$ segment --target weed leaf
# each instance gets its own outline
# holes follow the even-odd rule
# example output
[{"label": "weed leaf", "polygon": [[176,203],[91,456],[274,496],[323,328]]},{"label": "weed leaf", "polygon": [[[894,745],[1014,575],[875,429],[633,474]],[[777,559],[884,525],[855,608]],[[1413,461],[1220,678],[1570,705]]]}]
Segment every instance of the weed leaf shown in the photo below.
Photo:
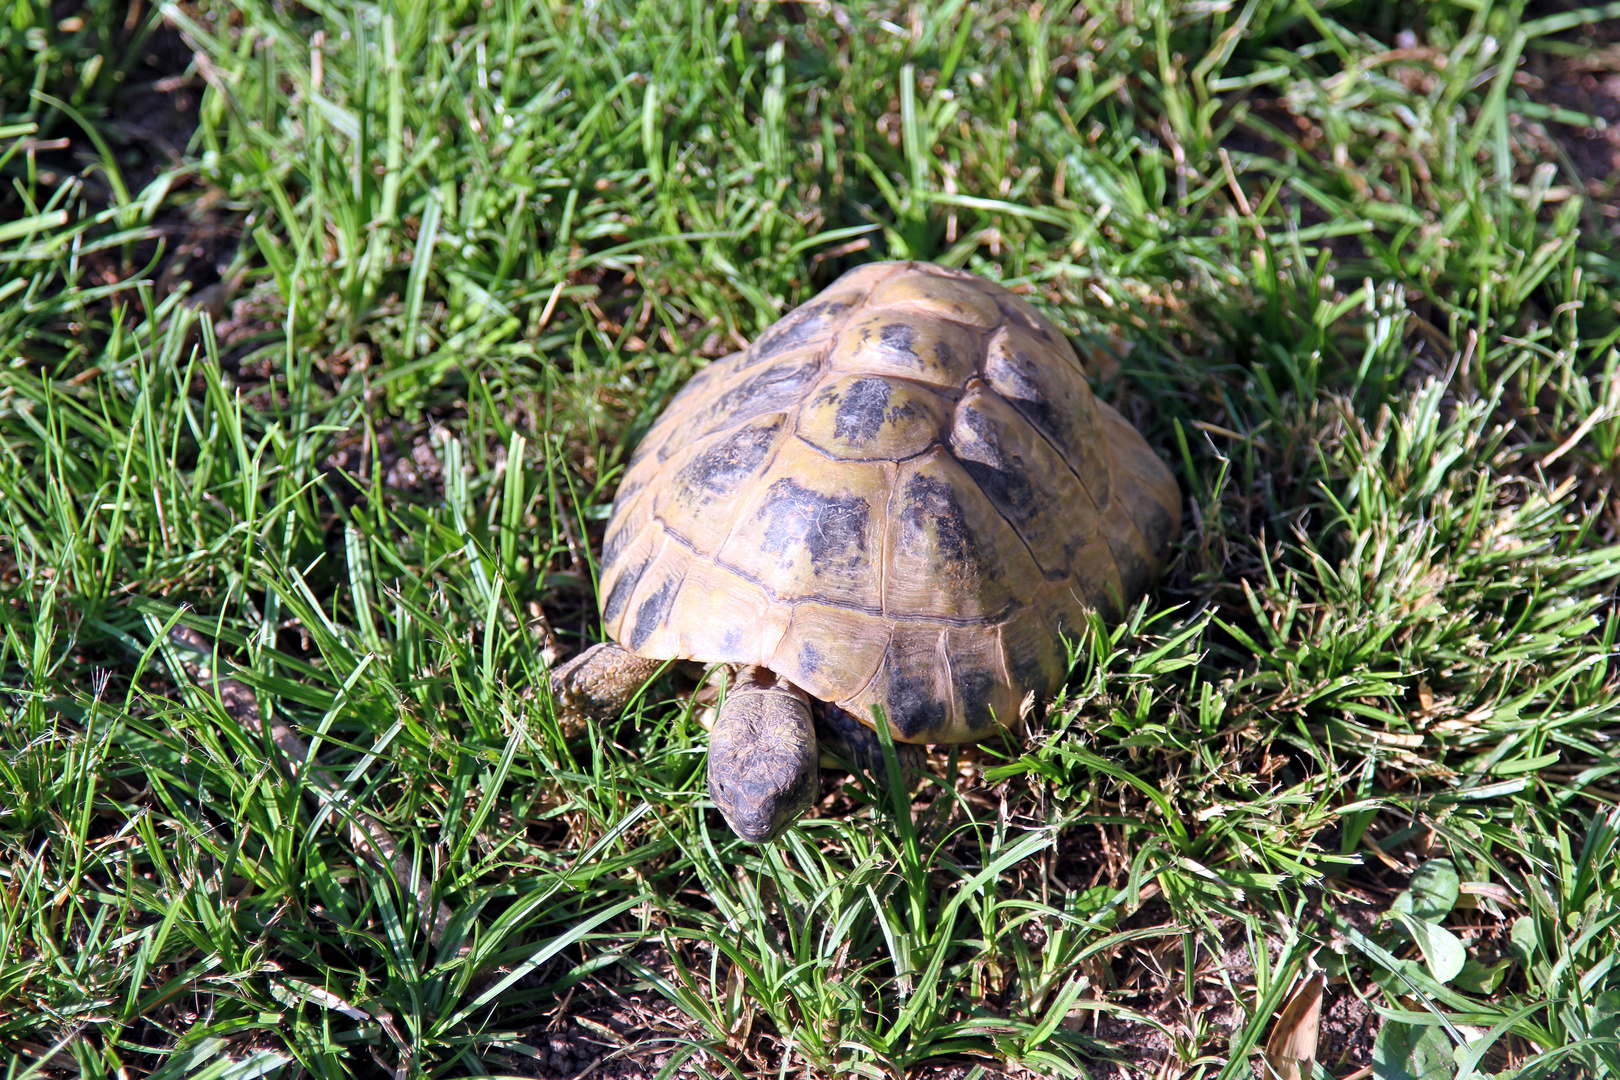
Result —
[{"label": "weed leaf", "polygon": [[1395,916],[1408,930],[1422,952],[1425,965],[1435,980],[1443,985],[1454,979],[1462,970],[1466,960],[1466,952],[1460,940],[1448,930],[1435,924],[1398,911]]},{"label": "weed leaf", "polygon": [[1396,898],[1394,909],[1407,911],[1417,918],[1431,922],[1438,922],[1453,909],[1460,892],[1460,879],[1450,859],[1429,859],[1413,873],[1408,889]]},{"label": "weed leaf", "polygon": [[1387,1020],[1382,1026],[1374,1042],[1372,1072],[1374,1080],[1451,1080],[1454,1072],[1451,1044],[1441,1027],[1431,1025],[1416,1025]]}]

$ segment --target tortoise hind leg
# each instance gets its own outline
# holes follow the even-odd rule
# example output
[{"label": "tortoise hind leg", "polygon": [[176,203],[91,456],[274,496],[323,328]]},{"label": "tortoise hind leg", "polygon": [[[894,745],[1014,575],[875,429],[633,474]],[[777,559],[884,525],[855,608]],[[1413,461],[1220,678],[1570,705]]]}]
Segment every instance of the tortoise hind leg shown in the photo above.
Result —
[{"label": "tortoise hind leg", "polygon": [[551,673],[551,686],[559,720],[566,735],[572,735],[582,728],[587,719],[606,719],[618,714],[638,689],[658,672],[664,662],[636,656],[614,641],[593,645]]}]

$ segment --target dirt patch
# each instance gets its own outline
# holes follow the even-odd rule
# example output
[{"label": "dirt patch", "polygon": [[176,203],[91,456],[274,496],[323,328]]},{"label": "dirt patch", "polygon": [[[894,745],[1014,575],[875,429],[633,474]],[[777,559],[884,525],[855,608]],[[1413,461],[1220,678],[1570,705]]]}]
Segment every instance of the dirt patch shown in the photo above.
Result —
[{"label": "dirt patch", "polygon": [[[486,1056],[490,1063],[504,1059],[507,1074],[549,1080],[641,1080],[657,1075],[686,1044],[692,1035],[679,1015],[661,1000],[647,1001],[640,994],[608,1004],[594,1004],[576,1012],[567,1010],[566,1001],[552,1021],[525,1034],[521,1049],[491,1051]],[[717,1063],[707,1051],[699,1051],[672,1073],[676,1076],[697,1075],[699,1067],[713,1071]]]},{"label": "dirt patch", "polygon": [[[1580,25],[1530,49],[1515,79],[1526,98],[1537,106],[1536,115],[1516,118],[1518,123],[1545,149],[1548,158],[1574,173],[1580,187],[1596,203],[1594,216],[1602,220],[1601,234],[1612,240],[1620,237],[1620,19]],[[1569,0],[1531,4],[1525,18],[1558,14],[1574,10],[1579,6]]]},{"label": "dirt patch", "polygon": [[[113,174],[136,202],[151,185],[168,175],[166,195],[140,240],[107,248],[89,245],[78,261],[80,283],[92,286],[123,286],[132,291],[107,296],[91,305],[92,314],[101,317],[129,299],[138,281],[150,281],[159,300],[178,290],[194,297],[187,304],[207,309],[218,321],[224,317],[231,288],[222,279],[236,257],[241,240],[241,212],[227,208],[223,193],[198,181],[186,167],[204,90],[202,81],[189,71],[193,55],[174,28],[163,24],[139,44],[123,80],[101,88],[94,99],[79,103],[79,110],[107,148],[106,156],[86,128],[66,114],[46,109],[39,113],[41,128],[30,155],[36,166],[37,198],[68,184],[80,184],[78,195],[93,213],[118,203]],[[110,58],[122,59],[138,42],[140,19],[114,18],[103,30]],[[19,199],[8,188],[0,189],[0,219],[20,211]],[[118,227],[109,222],[99,227],[104,233]],[[72,76],[72,65],[64,65],[63,77]]]},{"label": "dirt patch", "polygon": [[[1534,83],[1526,79],[1525,88],[1531,100],[1563,111],[1545,120],[1547,130],[1556,137],[1573,167],[1594,197],[1610,199],[1620,178],[1620,45],[1611,45],[1580,57],[1533,56],[1529,65]],[[1596,120],[1598,124],[1582,123],[1580,117]]]},{"label": "dirt patch", "polygon": [[1369,1003],[1347,985],[1330,984],[1325,990],[1318,1045],[1318,1059],[1333,1075],[1353,1071],[1369,1066],[1372,1060],[1372,1045],[1381,1020]]}]

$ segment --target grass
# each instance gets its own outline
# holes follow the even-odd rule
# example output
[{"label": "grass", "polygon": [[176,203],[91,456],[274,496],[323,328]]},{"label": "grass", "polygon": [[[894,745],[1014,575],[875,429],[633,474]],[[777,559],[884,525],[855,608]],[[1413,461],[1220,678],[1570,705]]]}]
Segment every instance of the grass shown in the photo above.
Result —
[{"label": "grass", "polygon": [[[1620,1075],[1616,609],[1620,395],[1612,177],[1580,175],[1569,149],[1588,121],[1536,91],[1536,75],[1611,57],[1616,9],[1560,5],[1347,3],[799,4],[96,3],[67,18],[18,0],[0,34],[0,685],[0,1032],[14,1076],[866,1075],[1250,1076],[1285,1004],[1314,971],[1327,981],[1317,1078]],[[593,550],[629,449],[687,375],[749,339],[850,265],[881,257],[933,258],[1009,282],[1087,345],[1099,385],[1176,468],[1188,509],[1173,566],[1131,618],[1078,635],[1067,688],[1030,742],[942,752],[915,802],[853,777],[801,828],[763,849],[735,842],[703,794],[703,733],[671,683],[655,682],[622,722],[564,739],[542,687],[552,651],[541,614],[569,652],[596,635]],[[180,622],[218,644],[219,666],[252,689],[263,721],[297,727],[310,751],[285,772],[276,746],[188,673],[168,634]],[[395,873],[367,861],[345,806],[380,820],[401,845]],[[179,127],[177,157],[158,159],[140,124]],[[450,919],[436,930],[414,889],[424,879]]]}]

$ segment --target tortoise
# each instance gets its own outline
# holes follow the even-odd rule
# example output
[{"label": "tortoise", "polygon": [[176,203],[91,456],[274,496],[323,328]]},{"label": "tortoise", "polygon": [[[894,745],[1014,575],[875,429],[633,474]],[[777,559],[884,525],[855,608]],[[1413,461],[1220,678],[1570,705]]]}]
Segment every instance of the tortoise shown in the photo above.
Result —
[{"label": "tortoise", "polygon": [[551,684],[564,717],[612,716],[669,660],[728,666],[735,676],[712,722],[707,772],[711,797],[738,836],[759,843],[779,836],[818,796],[821,747],[858,762],[880,760],[873,706],[878,706],[896,745],[971,742],[1018,722],[1024,709],[1056,692],[1066,675],[1064,638],[1094,609],[1110,618],[1143,594],[1161,567],[1180,522],[1180,492],[1169,470],[1127,420],[1093,395],[1082,364],[1064,335],[1020,297],[976,274],[921,262],[878,262],[857,267],[772,326],[749,347],[700,370],[670,402],[631,457],[605,532],[599,585],[604,641],[554,671]]}]

